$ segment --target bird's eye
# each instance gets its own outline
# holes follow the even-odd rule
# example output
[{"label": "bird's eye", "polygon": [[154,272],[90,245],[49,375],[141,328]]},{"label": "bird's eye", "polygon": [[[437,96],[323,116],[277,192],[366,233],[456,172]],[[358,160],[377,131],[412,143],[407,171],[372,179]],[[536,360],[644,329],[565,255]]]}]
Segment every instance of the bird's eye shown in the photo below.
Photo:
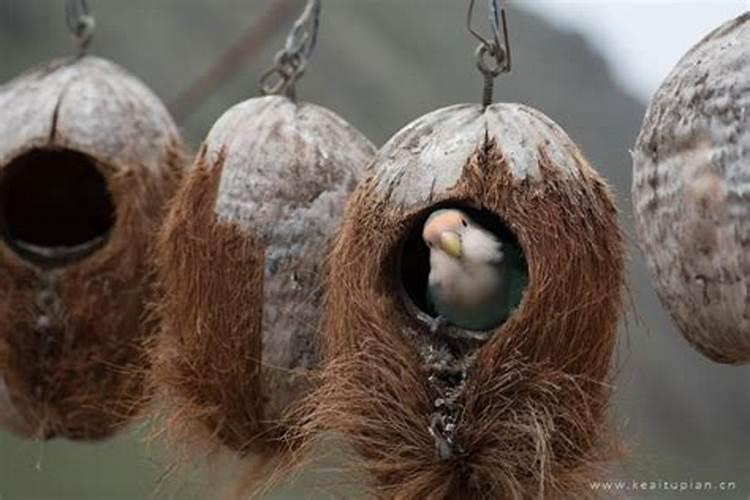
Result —
[{"label": "bird's eye", "polygon": [[461,223],[463,227],[468,227],[468,223],[465,219],[461,219]]}]

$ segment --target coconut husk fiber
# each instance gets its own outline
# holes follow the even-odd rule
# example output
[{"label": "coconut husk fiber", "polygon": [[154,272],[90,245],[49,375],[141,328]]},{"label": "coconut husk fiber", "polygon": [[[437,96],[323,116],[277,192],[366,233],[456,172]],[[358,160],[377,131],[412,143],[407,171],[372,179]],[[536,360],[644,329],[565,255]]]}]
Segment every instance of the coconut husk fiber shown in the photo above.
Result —
[{"label": "coconut husk fiber", "polygon": [[174,191],[182,162],[182,146],[176,127],[159,99],[137,79],[111,62],[92,57],[52,62],[0,86],[0,284],[0,426],[40,440],[58,436],[91,441],[108,437],[128,422],[145,401],[147,358],[142,344],[156,329],[154,321],[144,317],[145,305],[153,300],[153,275],[150,258],[167,199]]},{"label": "coconut husk fiber", "polygon": [[658,90],[648,108],[633,154],[634,175],[632,192],[635,224],[641,248],[658,294],[688,342],[707,357],[717,362],[737,364],[750,362],[750,225],[748,197],[748,163],[750,159],[750,66],[746,48],[750,42],[750,12],[722,25],[693,47],[679,62]]},{"label": "coconut husk fiber", "polygon": [[282,436],[289,423],[286,414],[312,386],[311,372],[319,362],[318,331],[321,314],[321,270],[328,246],[347,197],[374,153],[373,147],[361,134],[331,112],[317,106],[274,96],[248,100],[231,108],[215,123],[176,197],[160,237],[159,248],[159,282],[164,296],[158,305],[163,330],[151,353],[154,361],[153,382],[159,394],[160,429],[177,449],[188,450],[190,459],[224,450],[241,457],[271,457],[289,449]]},{"label": "coconut husk fiber", "polygon": [[[588,480],[600,473],[608,452],[614,448],[606,417],[611,388],[610,363],[623,304],[623,240],[612,195],[605,181],[593,170],[563,130],[538,111],[515,103],[488,106],[460,105],[433,112],[405,127],[378,152],[369,175],[352,194],[329,261],[323,353],[326,360],[320,388],[305,401],[305,420],[295,431],[303,436],[326,429],[344,439],[356,454],[350,459],[355,476],[363,478],[374,497],[413,499],[502,499],[581,498],[592,496]],[[528,269],[528,284],[518,305],[507,321],[483,338],[454,331],[451,341],[430,330],[430,321],[404,293],[404,266],[417,264],[406,253],[419,251],[426,260],[426,248],[412,247],[414,239],[421,245],[421,227],[431,210],[451,205],[499,217],[519,241]]]}]

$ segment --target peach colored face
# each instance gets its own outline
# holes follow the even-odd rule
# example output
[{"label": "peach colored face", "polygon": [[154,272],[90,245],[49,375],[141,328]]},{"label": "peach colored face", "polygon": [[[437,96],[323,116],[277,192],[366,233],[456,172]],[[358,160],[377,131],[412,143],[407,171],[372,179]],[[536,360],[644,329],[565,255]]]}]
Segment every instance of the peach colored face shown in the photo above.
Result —
[{"label": "peach colored face", "polygon": [[423,228],[422,236],[426,244],[431,248],[437,248],[455,257],[459,257],[461,253],[461,239],[460,235],[469,224],[464,214],[457,210],[446,209],[439,210],[430,215]]}]

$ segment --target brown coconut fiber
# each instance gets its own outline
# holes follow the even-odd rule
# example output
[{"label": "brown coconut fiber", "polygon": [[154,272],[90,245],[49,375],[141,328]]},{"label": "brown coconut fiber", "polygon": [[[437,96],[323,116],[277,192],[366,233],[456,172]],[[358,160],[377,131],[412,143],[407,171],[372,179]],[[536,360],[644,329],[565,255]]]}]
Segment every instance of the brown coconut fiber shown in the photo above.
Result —
[{"label": "brown coconut fiber", "polygon": [[224,446],[242,453],[272,446],[279,434],[262,423],[263,394],[260,386],[261,324],[258,319],[262,309],[262,293],[263,251],[246,232],[232,224],[215,220],[214,210],[223,164],[223,157],[214,166],[208,166],[204,148],[175,198],[161,234],[159,258],[160,282],[164,295],[159,302],[159,315],[171,319],[152,350],[154,384],[160,395],[159,404],[164,421],[162,427],[170,443],[211,452]]},{"label": "brown coconut fiber", "polygon": [[160,238],[158,261],[161,296],[157,309],[162,321],[160,339],[152,346],[153,384],[159,395],[157,412],[161,417],[156,429],[164,433],[177,454],[175,466],[193,465],[197,460],[230,458],[242,468],[252,472],[245,482],[252,488],[258,477],[292,456],[296,446],[286,440],[299,400],[311,391],[320,358],[319,334],[322,303],[323,262],[347,197],[359,179],[359,173],[374,153],[371,143],[337,115],[321,107],[276,96],[249,99],[230,108],[211,129],[173,204]]},{"label": "brown coconut fiber", "polygon": [[[412,124],[382,149],[375,161],[374,173],[352,195],[329,264],[324,354],[327,360],[320,389],[308,399],[303,412],[306,421],[297,431],[304,439],[325,429],[342,436],[352,448],[351,471],[363,477],[372,494],[379,498],[420,499],[519,499],[595,497],[588,481],[603,478],[607,457],[614,448],[606,417],[611,388],[611,361],[618,323],[623,307],[623,240],[611,191],[560,128],[538,112],[519,105],[496,105],[485,111],[476,106],[447,108]],[[430,342],[430,329],[403,301],[398,268],[403,241],[432,207],[448,204],[496,213],[516,236],[528,262],[529,284],[517,309],[476,352],[458,403],[458,419],[450,458],[441,458],[430,430],[437,394],[421,352]],[[510,166],[509,158],[496,139],[488,122],[497,114],[499,122],[522,130],[527,122],[530,153],[538,162],[538,177],[522,179]],[[457,168],[458,181],[442,189],[439,165],[428,165],[423,175],[414,160],[400,162],[399,155],[417,155],[434,147],[442,159],[441,132],[474,151]],[[569,172],[554,162],[549,141],[534,142],[538,130],[551,135],[567,154]],[[399,194],[425,184],[425,196]],[[388,177],[387,162],[407,166]],[[478,141],[469,135],[476,122]],[[463,133],[470,141],[459,142]]]},{"label": "brown coconut fiber", "polygon": [[0,426],[39,439],[58,437],[93,440],[108,437],[127,423],[142,407],[147,399],[145,378],[148,362],[143,346],[145,339],[156,332],[156,322],[146,314],[147,304],[154,300],[152,256],[165,205],[176,188],[184,162],[178,130],[160,99],[134,76],[110,61],[88,56],[46,63],[0,86],[0,216]]},{"label": "brown coconut fiber", "polygon": [[[156,323],[145,312],[145,304],[154,300],[151,257],[159,224],[163,217],[164,203],[176,185],[182,163],[181,145],[174,144],[161,176],[142,176],[139,165],[114,171],[106,165],[97,165],[106,178],[116,209],[116,224],[103,248],[80,262],[54,269],[40,268],[30,265],[4,245],[0,245],[0,316],[0,366],[13,407],[20,417],[19,430],[39,438],[50,438],[61,435],[71,439],[99,439],[108,437],[138,413],[145,401],[145,374],[148,361],[143,348],[144,341],[156,331]],[[41,321],[48,322],[53,328],[39,328]]]}]

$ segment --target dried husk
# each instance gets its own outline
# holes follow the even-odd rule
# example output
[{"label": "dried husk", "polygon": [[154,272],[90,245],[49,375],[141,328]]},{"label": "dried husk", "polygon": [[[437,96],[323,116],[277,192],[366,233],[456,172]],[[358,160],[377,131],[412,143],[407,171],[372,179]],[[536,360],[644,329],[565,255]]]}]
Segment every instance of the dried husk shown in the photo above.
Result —
[{"label": "dried husk", "polygon": [[42,265],[15,252],[4,238],[0,244],[0,426],[35,438],[46,439],[57,436],[87,440],[104,439],[126,424],[145,402],[145,376],[147,359],[142,343],[156,329],[153,320],[144,319],[145,305],[153,299],[150,255],[164,211],[165,202],[175,189],[182,162],[182,146],[177,129],[159,99],[136,78],[111,62],[93,57],[55,61],[20,76],[0,87],[0,174],[15,159],[31,151],[73,151],[88,156],[105,180],[115,208],[116,221],[102,246],[80,260],[54,266]]},{"label": "dried husk", "polygon": [[[606,416],[611,382],[610,363],[623,304],[623,241],[611,192],[566,134],[552,121],[534,109],[513,103],[488,106],[460,105],[433,112],[408,125],[384,146],[375,158],[372,171],[351,196],[330,260],[327,287],[322,384],[300,412],[307,419],[296,431],[305,438],[324,429],[339,433],[357,454],[352,459],[353,472],[364,477],[373,495],[380,498],[477,498],[584,498],[592,496],[588,480],[598,473],[613,447]],[[466,361],[465,382],[456,403],[457,425],[450,457],[441,458],[430,428],[440,397],[429,377],[436,372],[429,362],[444,362],[428,324],[403,297],[398,269],[402,245],[412,231],[419,231],[427,211],[445,203],[488,211],[500,217],[519,240],[527,262],[530,282],[516,311]]]},{"label": "dried husk", "polygon": [[708,35],[683,57],[656,93],[647,111],[633,154],[634,176],[632,192],[637,234],[657,291],[685,338],[697,349],[712,360],[724,363],[748,363],[750,359],[750,227],[748,195],[750,188],[750,112],[750,60],[747,56],[747,47],[750,42],[750,12],[726,23]]},{"label": "dried husk", "polygon": [[159,281],[163,296],[158,305],[163,329],[151,355],[154,361],[153,382],[159,393],[161,428],[172,444],[186,450],[191,458],[224,450],[243,457],[273,457],[289,449],[282,436],[290,423],[286,415],[312,387],[312,373],[319,361],[318,332],[321,313],[321,269],[334,230],[348,195],[374,153],[373,146],[356,130],[332,112],[311,104],[294,102],[284,97],[254,98],[232,107],[214,125],[175,199],[161,235],[159,246]]}]

